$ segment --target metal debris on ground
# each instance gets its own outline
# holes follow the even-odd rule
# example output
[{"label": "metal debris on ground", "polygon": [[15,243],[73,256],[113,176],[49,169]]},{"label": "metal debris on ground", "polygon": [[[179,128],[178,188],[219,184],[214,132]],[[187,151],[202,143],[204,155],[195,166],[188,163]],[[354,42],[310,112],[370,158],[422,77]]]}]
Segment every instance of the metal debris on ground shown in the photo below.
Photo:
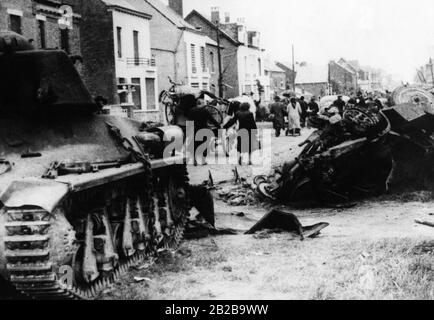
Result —
[{"label": "metal debris on ground", "polygon": [[188,240],[205,238],[209,236],[226,235],[237,235],[243,232],[236,230],[228,228],[216,228],[207,223],[203,223],[198,221],[189,221],[185,231],[184,238]]},{"label": "metal debris on ground", "polygon": [[320,223],[310,226],[303,226],[298,219],[294,214],[282,211],[274,209],[268,213],[251,228],[246,234],[255,234],[256,232],[265,231],[267,234],[262,233],[263,237],[269,237],[268,232],[288,232],[296,234],[302,240],[306,238],[313,238],[319,235],[322,229],[326,228],[329,224],[324,222]]},{"label": "metal debris on ground", "polygon": [[149,278],[145,277],[134,277],[134,281],[137,282],[142,282],[147,281],[145,282],[150,282],[153,281]]},{"label": "metal debris on ground", "polygon": [[155,263],[154,260],[150,260],[152,261],[139,265],[135,266],[132,266],[132,269],[139,271],[148,269]]},{"label": "metal debris on ground", "polygon": [[415,220],[415,223],[431,227],[434,227],[434,222],[423,221],[419,220]]},{"label": "metal debris on ground", "polygon": [[222,269],[223,271],[228,272],[232,272],[232,267],[230,266],[224,266]]},{"label": "metal debris on ground", "polygon": [[220,200],[232,206],[240,206],[253,205],[258,203],[259,201],[256,195],[254,190],[252,189],[250,184],[246,183],[241,184],[225,186],[220,186],[216,192]]}]

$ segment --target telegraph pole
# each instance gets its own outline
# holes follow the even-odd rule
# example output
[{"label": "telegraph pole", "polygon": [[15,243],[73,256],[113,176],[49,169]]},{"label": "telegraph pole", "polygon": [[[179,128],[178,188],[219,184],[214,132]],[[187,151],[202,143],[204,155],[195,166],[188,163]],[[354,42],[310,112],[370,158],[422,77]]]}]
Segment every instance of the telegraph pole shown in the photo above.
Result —
[{"label": "telegraph pole", "polygon": [[223,80],[222,65],[221,56],[220,37],[220,22],[218,21],[215,22],[217,37],[217,42],[218,64],[219,74],[218,78],[219,98],[223,98]]},{"label": "telegraph pole", "polygon": [[293,89],[295,95],[295,64],[294,49],[294,45],[292,45],[292,61],[293,77]]}]

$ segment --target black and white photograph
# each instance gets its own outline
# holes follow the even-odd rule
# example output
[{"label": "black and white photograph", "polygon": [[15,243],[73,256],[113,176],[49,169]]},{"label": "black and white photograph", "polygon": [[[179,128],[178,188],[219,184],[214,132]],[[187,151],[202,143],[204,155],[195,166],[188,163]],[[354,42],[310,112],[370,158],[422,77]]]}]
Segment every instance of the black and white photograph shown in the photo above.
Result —
[{"label": "black and white photograph", "polygon": [[277,318],[275,301],[360,300],[434,300],[434,2],[430,0],[267,0],[0,0],[0,301],[62,300],[133,301],[146,308],[147,302],[156,301],[157,318],[189,319],[225,316]]}]

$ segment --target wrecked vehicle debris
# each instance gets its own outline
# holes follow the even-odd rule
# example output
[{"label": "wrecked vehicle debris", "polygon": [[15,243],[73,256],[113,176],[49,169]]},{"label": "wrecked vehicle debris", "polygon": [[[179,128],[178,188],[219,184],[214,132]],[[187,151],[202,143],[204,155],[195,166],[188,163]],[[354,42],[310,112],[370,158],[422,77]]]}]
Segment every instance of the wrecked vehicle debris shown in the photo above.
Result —
[{"label": "wrecked vehicle debris", "polygon": [[[316,131],[300,145],[304,148],[294,160],[284,163],[271,177],[257,177],[255,180],[257,192],[266,198],[283,202],[311,201],[315,200],[321,203],[344,202],[356,197],[378,195],[390,190],[398,191],[402,188],[408,188],[434,190],[434,170],[431,165],[434,160],[434,139],[432,135],[434,128],[433,106],[417,101],[413,103],[401,104],[379,111],[358,107],[353,107],[346,110],[341,121]],[[423,93],[429,98],[430,92]]]},{"label": "wrecked vehicle debris", "polygon": [[303,226],[296,216],[294,214],[275,209],[273,209],[268,213],[261,219],[249,230],[244,234],[254,234],[257,232],[264,230],[272,230],[275,232],[280,232],[284,231],[296,234],[302,241],[306,238],[313,238],[319,235],[320,231],[330,225],[324,222],[320,223],[310,226]]}]

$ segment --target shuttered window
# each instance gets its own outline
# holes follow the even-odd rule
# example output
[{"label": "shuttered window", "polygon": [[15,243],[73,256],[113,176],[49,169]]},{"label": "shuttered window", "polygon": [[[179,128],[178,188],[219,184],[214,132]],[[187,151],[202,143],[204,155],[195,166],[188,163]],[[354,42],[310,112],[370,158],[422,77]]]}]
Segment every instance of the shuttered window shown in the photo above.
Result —
[{"label": "shuttered window", "polygon": [[202,47],[200,49],[200,54],[201,64],[202,72],[205,72],[206,71],[205,58],[205,49],[206,48]]},{"label": "shuttered window", "polygon": [[192,69],[192,73],[196,73],[197,72],[196,61],[196,54],[195,49],[196,51],[196,46],[193,44],[191,44],[191,59]]}]

